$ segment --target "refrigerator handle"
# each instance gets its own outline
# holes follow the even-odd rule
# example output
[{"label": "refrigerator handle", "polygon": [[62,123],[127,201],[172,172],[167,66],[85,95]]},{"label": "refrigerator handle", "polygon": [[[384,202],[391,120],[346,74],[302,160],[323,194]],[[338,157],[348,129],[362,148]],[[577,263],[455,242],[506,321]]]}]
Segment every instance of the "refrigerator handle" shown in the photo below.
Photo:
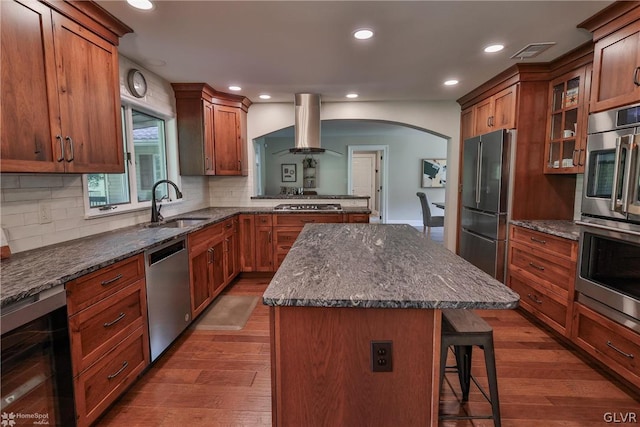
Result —
[{"label": "refrigerator handle", "polygon": [[482,175],[481,171],[482,163],[482,147],[483,145],[481,140],[478,145],[478,150],[477,167],[476,188],[475,201],[478,206],[481,201],[481,179]]}]

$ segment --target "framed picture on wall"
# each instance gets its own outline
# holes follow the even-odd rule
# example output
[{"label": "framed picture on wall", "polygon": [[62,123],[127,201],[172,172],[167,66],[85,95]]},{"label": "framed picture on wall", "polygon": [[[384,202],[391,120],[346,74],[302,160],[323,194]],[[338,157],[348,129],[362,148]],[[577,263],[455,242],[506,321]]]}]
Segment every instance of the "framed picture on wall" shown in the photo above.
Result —
[{"label": "framed picture on wall", "polygon": [[425,188],[444,187],[446,183],[446,159],[422,159],[422,172],[421,187]]},{"label": "framed picture on wall", "polygon": [[281,181],[284,182],[296,182],[297,177],[296,170],[296,164],[281,164]]}]

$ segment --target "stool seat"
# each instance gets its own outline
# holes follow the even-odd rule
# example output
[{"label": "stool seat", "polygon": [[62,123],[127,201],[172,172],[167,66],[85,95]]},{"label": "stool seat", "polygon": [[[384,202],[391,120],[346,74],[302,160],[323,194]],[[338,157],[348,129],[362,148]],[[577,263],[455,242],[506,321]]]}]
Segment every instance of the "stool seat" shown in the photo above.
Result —
[{"label": "stool seat", "polygon": [[[462,403],[468,401],[471,380],[473,380],[492,407],[492,415],[480,415],[458,416],[441,415],[440,419],[444,420],[461,419],[492,418],[496,427],[501,426],[493,339],[493,331],[489,324],[472,311],[464,309],[444,309],[442,314],[441,350],[440,367],[440,388],[442,389],[446,365],[447,354],[449,347],[453,346],[456,360],[456,368],[462,392]],[[490,395],[489,397],[471,374],[472,349],[475,344],[484,350]]]}]

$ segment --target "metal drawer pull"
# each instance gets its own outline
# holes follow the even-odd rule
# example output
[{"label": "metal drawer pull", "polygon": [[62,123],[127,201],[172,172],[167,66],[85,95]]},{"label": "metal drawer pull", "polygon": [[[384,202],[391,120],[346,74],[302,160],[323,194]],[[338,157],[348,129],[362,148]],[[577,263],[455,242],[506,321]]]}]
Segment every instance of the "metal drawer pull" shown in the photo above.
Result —
[{"label": "metal drawer pull", "polygon": [[544,240],[538,239],[534,237],[530,237],[531,241],[542,244],[546,244],[546,241]]},{"label": "metal drawer pull", "polygon": [[66,136],[66,138],[65,138],[69,143],[70,153],[70,157],[65,161],[70,162],[74,160],[74,147],[72,138],[70,136]]},{"label": "metal drawer pull", "polygon": [[123,312],[121,312],[118,316],[117,318],[110,322],[106,322],[102,325],[106,328],[107,327],[109,327],[115,324],[121,320],[125,317],[125,313]]},{"label": "metal drawer pull", "polygon": [[316,220],[308,219],[306,220],[302,219],[301,222],[306,223],[314,223],[315,221]]},{"label": "metal drawer pull", "polygon": [[122,366],[119,370],[112,374],[107,376],[107,379],[111,380],[118,376],[121,373],[128,367],[128,362],[125,360],[122,365]]},{"label": "metal drawer pull", "polygon": [[57,161],[61,163],[64,159],[64,143],[63,139],[61,135],[57,135],[56,138],[59,142],[60,146],[60,157],[58,157]]},{"label": "metal drawer pull", "polygon": [[272,241],[272,231],[269,231],[268,234],[268,242],[271,243]]},{"label": "metal drawer pull", "polygon": [[638,79],[638,74],[640,70],[640,67],[636,67],[635,71],[634,72],[634,76],[633,80],[635,85],[638,86],[640,86],[640,81]]},{"label": "metal drawer pull", "polygon": [[613,349],[617,352],[628,358],[633,359],[634,357],[635,356],[631,353],[627,353],[619,349],[610,342],[612,341],[607,341],[607,346]]},{"label": "metal drawer pull", "polygon": [[533,263],[534,262],[529,262],[529,264],[530,266],[535,268],[541,271],[544,271],[545,269],[545,267],[541,266],[539,266]]},{"label": "metal drawer pull", "polygon": [[544,302],[537,298],[537,296],[531,294],[527,294],[528,298],[532,300],[533,301],[538,304],[542,304]]},{"label": "metal drawer pull", "polygon": [[122,274],[119,274],[114,277],[114,278],[100,282],[102,286],[106,286],[111,284],[119,280],[123,277]]}]

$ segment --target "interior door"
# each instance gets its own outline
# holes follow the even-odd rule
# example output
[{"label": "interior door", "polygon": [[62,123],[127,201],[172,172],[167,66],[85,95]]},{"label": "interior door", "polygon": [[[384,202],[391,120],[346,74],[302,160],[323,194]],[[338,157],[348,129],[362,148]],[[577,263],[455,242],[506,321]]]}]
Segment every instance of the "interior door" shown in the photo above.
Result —
[{"label": "interior door", "polygon": [[378,214],[375,210],[377,203],[376,178],[376,153],[366,153],[354,153],[352,163],[352,194],[359,196],[370,196],[370,205],[372,209],[372,215],[377,216]]}]

